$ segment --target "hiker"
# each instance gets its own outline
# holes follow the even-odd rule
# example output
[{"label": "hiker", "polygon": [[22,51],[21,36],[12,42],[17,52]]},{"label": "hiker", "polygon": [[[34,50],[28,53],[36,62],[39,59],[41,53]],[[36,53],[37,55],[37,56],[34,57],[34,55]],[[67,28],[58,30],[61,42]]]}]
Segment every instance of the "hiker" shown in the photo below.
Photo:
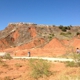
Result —
[{"label": "hiker", "polygon": [[79,55],[80,53],[80,49],[78,47],[76,51]]},{"label": "hiker", "polygon": [[30,53],[31,54],[29,50],[28,55],[28,57],[30,57]]}]

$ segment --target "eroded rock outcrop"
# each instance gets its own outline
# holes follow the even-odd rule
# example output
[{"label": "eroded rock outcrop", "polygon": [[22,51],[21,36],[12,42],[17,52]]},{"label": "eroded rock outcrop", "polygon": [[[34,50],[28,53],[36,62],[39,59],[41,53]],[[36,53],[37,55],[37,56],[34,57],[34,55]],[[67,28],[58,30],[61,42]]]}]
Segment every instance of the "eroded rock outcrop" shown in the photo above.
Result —
[{"label": "eroded rock outcrop", "polygon": [[[76,35],[77,33],[75,32],[79,32],[79,27],[71,27],[71,30],[69,30],[65,32],[61,31],[58,26],[39,25],[32,23],[12,23],[8,25],[4,30],[0,31],[0,51],[3,51],[8,52],[12,54],[17,56],[26,55],[28,51],[31,51],[33,57],[34,56],[51,56],[65,54],[69,49],[69,52],[72,47],[75,48],[79,47],[80,49],[80,35]],[[74,36],[73,34],[74,31]]]}]

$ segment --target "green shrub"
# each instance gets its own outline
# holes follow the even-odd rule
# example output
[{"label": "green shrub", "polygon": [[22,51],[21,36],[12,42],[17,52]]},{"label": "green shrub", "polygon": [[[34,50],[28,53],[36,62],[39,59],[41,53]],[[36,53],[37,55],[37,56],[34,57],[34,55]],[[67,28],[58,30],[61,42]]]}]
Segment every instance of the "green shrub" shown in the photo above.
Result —
[{"label": "green shrub", "polygon": [[59,28],[60,29],[64,32],[66,32],[66,30],[70,30],[72,28],[70,26],[66,26],[60,25]]},{"label": "green shrub", "polygon": [[10,54],[7,53],[3,58],[6,59],[12,59],[12,56],[11,58]]},{"label": "green shrub", "polygon": [[54,36],[54,34],[49,34],[48,38],[50,39],[48,40],[52,40]]},{"label": "green shrub", "polygon": [[77,32],[76,35],[80,35],[80,32]]},{"label": "green shrub", "polygon": [[59,28],[60,29],[65,32],[66,32],[67,29],[68,28],[62,25],[60,25]]},{"label": "green shrub", "polygon": [[62,29],[63,27],[63,25],[61,25],[60,24],[59,29]]},{"label": "green shrub", "polygon": [[65,37],[66,34],[62,32],[61,31],[60,35],[64,35]]},{"label": "green shrub", "polygon": [[32,69],[31,76],[36,79],[37,79],[44,76],[44,75],[47,76],[51,75],[51,72],[49,71],[50,65],[47,61],[41,60],[36,60],[30,59],[29,61],[31,69]]},{"label": "green shrub", "polygon": [[71,32],[67,32],[67,35],[71,35]]},{"label": "green shrub", "polygon": [[63,26],[62,31],[66,32],[66,28],[64,27]]},{"label": "green shrub", "polygon": [[74,53],[73,58],[78,67],[80,67],[80,54],[75,54]]},{"label": "green shrub", "polygon": [[52,40],[52,36],[47,37],[50,39],[48,40]]},{"label": "green shrub", "polygon": [[78,66],[74,63],[76,62],[68,62],[70,61],[66,62],[66,66],[73,67]]}]

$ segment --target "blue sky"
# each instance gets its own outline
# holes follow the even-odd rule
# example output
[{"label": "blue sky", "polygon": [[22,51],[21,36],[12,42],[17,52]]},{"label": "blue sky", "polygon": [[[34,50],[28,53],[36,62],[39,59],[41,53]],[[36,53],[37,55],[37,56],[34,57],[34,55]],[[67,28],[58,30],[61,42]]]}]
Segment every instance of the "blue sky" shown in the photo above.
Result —
[{"label": "blue sky", "polygon": [[0,30],[2,30],[6,27],[7,27],[9,23],[25,22],[29,22],[39,24],[55,25],[80,25],[80,0],[0,0]]}]

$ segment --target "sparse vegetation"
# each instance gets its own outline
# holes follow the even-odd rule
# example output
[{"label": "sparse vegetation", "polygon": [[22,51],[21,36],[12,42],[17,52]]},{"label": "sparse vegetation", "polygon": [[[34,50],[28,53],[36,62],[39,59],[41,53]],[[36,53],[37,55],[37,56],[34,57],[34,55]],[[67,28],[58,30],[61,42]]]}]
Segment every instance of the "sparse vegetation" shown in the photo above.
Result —
[{"label": "sparse vegetation", "polygon": [[[80,30],[79,32],[80,26],[78,27],[66,26],[60,25],[59,27],[54,25],[52,26],[40,25],[42,26],[35,25],[37,26],[30,24],[28,25],[27,23],[26,25],[22,23],[21,24],[14,26],[15,25],[11,25],[5,29],[6,30],[1,31],[0,35],[1,39],[1,44],[0,48],[3,49],[0,51],[5,51],[4,53],[6,53],[6,51],[11,53],[11,54],[14,53],[18,54],[15,56],[24,56],[26,55],[28,50],[30,50],[32,54],[32,56],[52,57],[56,58],[60,56],[68,59],[69,58],[73,58],[74,60],[74,62],[64,62],[63,64],[63,61],[59,62],[61,61],[50,62],[42,60],[35,60],[33,59],[29,60],[29,66],[28,64],[28,60],[24,59],[13,59],[12,58],[10,54],[7,54],[3,57],[2,55],[2,59],[0,61],[0,80],[4,77],[4,79],[2,80],[13,80],[11,79],[20,80],[38,80],[39,77],[39,80],[80,80],[80,55],[72,52],[71,50],[71,46],[75,47],[79,46],[79,37],[74,36],[76,35],[80,35]],[[53,39],[54,37],[53,43],[52,40],[49,44],[49,41]],[[62,56],[63,53],[67,53],[65,54]],[[6,60],[8,59],[12,59],[13,60]],[[76,75],[75,77],[71,75]],[[64,71],[66,72],[64,75]],[[14,37],[15,39],[15,40],[13,39]],[[67,65],[69,67],[66,67]],[[62,76],[60,75],[61,73],[62,75]],[[50,67],[51,64],[51,69]],[[73,50],[75,50],[74,48]],[[77,76],[76,74],[77,72]],[[66,63],[66,66],[65,65]],[[56,66],[53,66],[54,65]],[[53,74],[55,75],[52,75]],[[24,79],[21,79],[22,78]]]},{"label": "sparse vegetation", "polygon": [[12,79],[8,76],[4,77],[4,80],[10,80]]},{"label": "sparse vegetation", "polygon": [[64,75],[60,75],[56,80],[80,80],[80,75],[75,76],[74,74],[74,76],[66,75],[62,74]]},{"label": "sparse vegetation", "polygon": [[72,62],[66,62],[66,66],[73,67],[80,67],[80,54],[73,54],[73,57],[74,61]]},{"label": "sparse vegetation", "polygon": [[2,58],[7,59],[12,59],[11,55],[8,53]]},{"label": "sparse vegetation", "polygon": [[44,76],[50,76],[51,74],[50,70],[49,72],[50,64],[46,61],[42,60],[38,60],[30,59],[29,62],[31,64],[29,64],[32,70],[31,75],[33,78],[37,79]]},{"label": "sparse vegetation", "polygon": [[48,38],[50,39],[48,40],[52,40],[54,36],[54,34],[49,34]]},{"label": "sparse vegetation", "polygon": [[22,64],[18,63],[16,63],[15,66],[18,67],[22,67]]},{"label": "sparse vegetation", "polygon": [[72,67],[76,66],[75,62],[71,61],[73,62],[68,61],[64,63],[66,63],[66,66]]},{"label": "sparse vegetation", "polygon": [[3,67],[7,67],[8,69],[8,65],[7,64],[3,62],[2,65]]},{"label": "sparse vegetation", "polygon": [[63,26],[62,31],[66,32],[67,28],[68,27],[64,27]]},{"label": "sparse vegetation", "polygon": [[66,37],[70,36],[71,34],[71,32],[68,32],[64,33],[66,32],[61,32],[60,35],[62,35]]},{"label": "sparse vegetation", "polygon": [[0,66],[4,67],[8,67],[8,65],[0,59]]}]

